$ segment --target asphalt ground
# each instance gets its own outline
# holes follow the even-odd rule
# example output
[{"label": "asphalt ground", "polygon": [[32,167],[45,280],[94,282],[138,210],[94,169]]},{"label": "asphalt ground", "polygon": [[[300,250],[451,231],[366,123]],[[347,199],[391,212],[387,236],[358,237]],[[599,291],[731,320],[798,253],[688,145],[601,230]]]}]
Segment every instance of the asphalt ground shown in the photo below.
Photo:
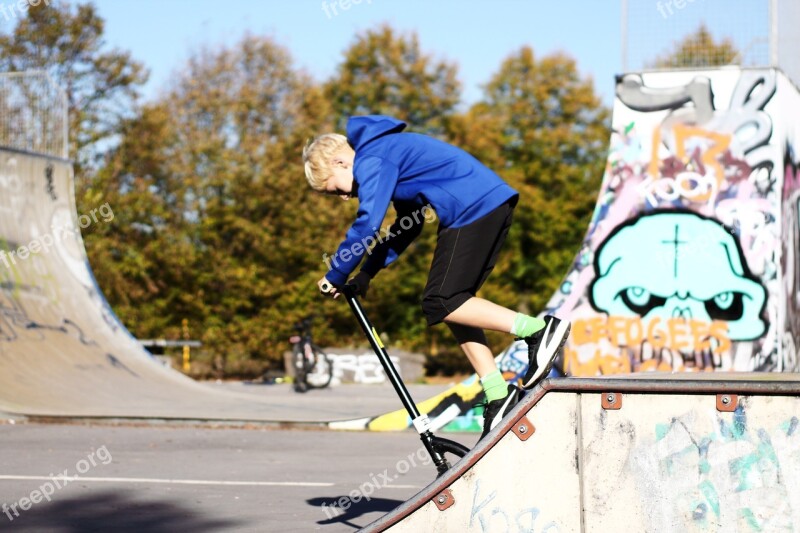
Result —
[{"label": "asphalt ground", "polygon": [[[351,532],[372,522],[418,492],[435,478],[436,473],[414,431],[390,433],[346,432],[315,429],[280,430],[267,426],[250,429],[174,426],[159,423],[139,426],[11,423],[0,423],[0,501],[4,504],[0,518],[0,530],[42,532],[120,531],[125,532],[308,531]],[[312,391],[297,401],[321,406],[341,414],[384,412],[400,406],[390,386],[344,386],[328,391]],[[278,396],[292,394],[288,386],[250,385],[255,393]],[[413,386],[416,401],[422,400],[447,386]],[[478,435],[447,433],[447,437],[471,447]],[[225,387],[246,387],[239,384],[218,384]],[[353,401],[370,404],[353,406]],[[366,410],[380,406],[379,412]]]}]

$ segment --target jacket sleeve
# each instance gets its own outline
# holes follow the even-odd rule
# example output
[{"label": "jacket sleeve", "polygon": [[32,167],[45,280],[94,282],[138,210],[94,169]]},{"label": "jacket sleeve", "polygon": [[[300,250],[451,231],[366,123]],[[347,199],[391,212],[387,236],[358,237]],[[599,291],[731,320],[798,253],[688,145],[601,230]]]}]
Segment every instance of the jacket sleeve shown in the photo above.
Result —
[{"label": "jacket sleeve", "polygon": [[408,202],[395,202],[394,204],[397,214],[396,218],[385,237],[383,236],[371,250],[361,270],[373,277],[383,268],[388,266],[397,259],[402,252],[420,235],[425,221],[423,209],[430,207]]},{"label": "jacket sleeve", "polygon": [[354,177],[358,184],[359,207],[355,221],[345,236],[337,251],[331,259],[330,268],[325,277],[334,285],[343,286],[349,276],[357,267],[370,244],[376,240],[376,235],[385,217],[397,184],[399,171],[395,165],[379,157],[371,156],[358,160],[354,168]]}]

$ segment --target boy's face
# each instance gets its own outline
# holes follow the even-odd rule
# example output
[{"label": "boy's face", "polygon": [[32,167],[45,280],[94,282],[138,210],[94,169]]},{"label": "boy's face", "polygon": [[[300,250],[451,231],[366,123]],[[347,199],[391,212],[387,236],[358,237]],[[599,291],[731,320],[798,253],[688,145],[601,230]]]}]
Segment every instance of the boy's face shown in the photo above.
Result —
[{"label": "boy's face", "polygon": [[326,185],[326,194],[337,195],[345,201],[350,199],[353,191],[353,170],[354,152],[351,150],[342,150],[334,156],[333,163],[333,172]]}]

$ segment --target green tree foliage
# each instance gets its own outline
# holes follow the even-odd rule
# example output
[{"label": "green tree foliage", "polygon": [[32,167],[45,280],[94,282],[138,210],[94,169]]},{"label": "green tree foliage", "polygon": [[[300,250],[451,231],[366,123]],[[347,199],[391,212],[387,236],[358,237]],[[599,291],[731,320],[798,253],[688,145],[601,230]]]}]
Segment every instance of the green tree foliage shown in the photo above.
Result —
[{"label": "green tree foliage", "polygon": [[144,107],[139,116],[124,122],[121,127],[121,143],[110,154],[105,164],[98,171],[91,186],[86,188],[84,198],[87,203],[97,205],[107,202],[114,211],[114,219],[109,223],[93,225],[87,228],[87,249],[99,286],[127,327],[137,336],[143,338],[179,338],[181,318],[191,318],[193,322],[203,316],[202,289],[198,284],[197,267],[200,260],[199,250],[191,239],[193,221],[187,220],[186,183],[173,175],[173,158],[177,139],[171,128],[171,113],[164,104]]},{"label": "green tree foliage", "polygon": [[701,24],[699,28],[694,32],[675,44],[673,51],[662,57],[657,58],[652,66],[656,68],[700,68],[735,64],[741,60],[740,53],[732,41],[728,37],[717,42],[705,24]]},{"label": "green tree foliage", "polygon": [[81,169],[98,150],[98,142],[118,134],[121,120],[132,117],[135,101],[148,75],[143,65],[132,58],[129,52],[115,49],[107,50],[103,42],[104,23],[92,4],[80,4],[74,7],[65,2],[42,4],[29,8],[26,17],[21,17],[11,33],[0,35],[0,70],[7,72],[31,70],[44,70],[51,74],[56,82],[66,91],[69,109],[70,153],[79,165],[77,175],[82,178]]},{"label": "green tree foliage", "polygon": [[[198,50],[173,76],[162,98],[136,109],[136,93],[146,77],[144,68],[123,51],[103,49],[103,22],[90,4],[57,8],[35,9],[8,35],[0,36],[0,59],[7,70],[47,68],[69,93],[73,151],[85,163],[94,155],[103,154],[79,182],[79,211],[108,203],[116,215],[111,223],[89,226],[85,236],[89,257],[99,283],[116,312],[137,337],[181,338],[181,321],[187,318],[192,337],[201,339],[220,371],[256,373],[268,364],[278,368],[294,322],[313,312],[319,317],[315,333],[321,345],[341,345],[364,342],[344,302],[320,298],[314,284],[326,271],[322,253],[332,254],[354,218],[357,204],[315,194],[305,182],[300,155],[306,140],[324,131],[342,130],[349,115],[368,113],[390,114],[408,122],[412,131],[432,134],[462,146],[504,177],[523,194],[501,262],[481,295],[508,306],[538,312],[562,276],[578,247],[590,215],[603,168],[607,113],[571,59],[560,54],[537,59],[528,47],[510,56],[486,86],[484,99],[466,112],[457,112],[460,94],[456,65],[423,54],[416,34],[401,34],[386,25],[360,34],[346,50],[333,78],[319,84],[294,66],[289,52],[270,38],[246,36],[233,47]],[[451,353],[466,371],[467,363],[446,328],[426,328],[419,304],[436,240],[434,224],[430,224],[399,261],[378,276],[366,306],[394,345],[430,353]],[[505,347],[509,336],[497,334],[494,348]]]},{"label": "green tree foliage", "polygon": [[[319,205],[304,180],[299,153],[305,140],[324,127],[332,115],[319,90],[308,76],[293,69],[288,51],[267,38],[247,37],[232,48],[200,52],[192,56],[163,101],[145,108],[104,170],[105,194],[116,196],[121,206],[154,201],[165,210],[135,213],[138,221],[121,220],[115,237],[110,237],[107,256],[129,258],[130,270],[109,283],[114,304],[129,304],[135,334],[176,337],[182,320],[188,318],[194,332],[217,357],[220,368],[254,370],[265,359],[279,360],[295,320],[321,306],[319,313],[328,315],[334,303],[320,304],[313,289],[325,250],[334,250],[340,208],[337,204]],[[115,285],[125,286],[125,279],[140,289],[114,291]],[[115,247],[109,245],[124,234],[126,238]]]},{"label": "green tree foliage", "polygon": [[457,68],[455,64],[437,60],[421,51],[418,36],[414,33],[407,35],[400,34],[386,24],[374,30],[369,30],[359,35],[345,52],[342,63],[338,66],[336,75],[326,85],[326,95],[332,102],[339,130],[343,130],[347,119],[350,115],[383,114],[396,117],[409,123],[416,132],[439,135],[444,134],[447,117],[452,116],[460,99],[460,84],[457,78]]}]

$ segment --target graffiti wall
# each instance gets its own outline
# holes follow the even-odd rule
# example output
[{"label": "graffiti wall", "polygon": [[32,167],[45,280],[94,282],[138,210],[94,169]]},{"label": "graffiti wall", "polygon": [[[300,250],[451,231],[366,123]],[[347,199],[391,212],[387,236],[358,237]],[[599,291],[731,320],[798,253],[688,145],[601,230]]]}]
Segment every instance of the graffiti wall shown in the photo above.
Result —
[{"label": "graffiti wall", "polygon": [[697,71],[632,74],[618,80],[608,161],[594,216],[579,254],[561,286],[548,305],[548,312],[573,320],[572,334],[560,365],[565,374],[579,376],[649,371],[798,371],[795,341],[800,330],[798,319],[800,272],[798,265],[800,181],[794,141],[800,133],[800,99],[796,88],[779,71],[724,69],[706,72]]}]

